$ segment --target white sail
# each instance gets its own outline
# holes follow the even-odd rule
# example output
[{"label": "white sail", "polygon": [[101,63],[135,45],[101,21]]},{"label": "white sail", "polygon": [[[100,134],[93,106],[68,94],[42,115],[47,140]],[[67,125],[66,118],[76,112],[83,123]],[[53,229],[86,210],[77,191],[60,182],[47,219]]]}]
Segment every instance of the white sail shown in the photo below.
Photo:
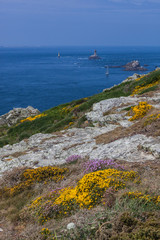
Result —
[{"label": "white sail", "polygon": [[109,68],[107,64],[107,68],[106,75],[109,75]]}]

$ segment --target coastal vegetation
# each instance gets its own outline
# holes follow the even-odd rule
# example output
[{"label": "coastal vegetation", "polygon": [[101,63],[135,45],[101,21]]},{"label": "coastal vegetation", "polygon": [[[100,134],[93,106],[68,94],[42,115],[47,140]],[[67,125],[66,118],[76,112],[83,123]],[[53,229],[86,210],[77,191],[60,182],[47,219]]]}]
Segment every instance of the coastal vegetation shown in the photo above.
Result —
[{"label": "coastal vegetation", "polygon": [[27,138],[34,134],[39,133],[50,133],[66,129],[73,127],[82,127],[86,119],[84,114],[92,109],[93,104],[105,99],[116,98],[123,96],[127,96],[136,94],[140,95],[146,93],[150,91],[154,91],[158,88],[160,81],[160,70],[156,70],[142,77],[137,81],[125,82],[118,85],[110,89],[98,94],[96,94],[87,98],[72,101],[72,102],[64,104],[58,106],[45,111],[42,114],[22,120],[17,124],[9,128],[5,126],[0,137],[0,148],[7,144],[12,144]]},{"label": "coastal vegetation", "polygon": [[[98,165],[98,158],[91,161],[81,158],[72,164],[68,162],[60,168],[48,167],[33,169],[28,169],[24,168],[14,169],[4,175],[0,193],[0,207],[3,211],[1,217],[6,219],[10,225],[13,225],[16,230],[15,239],[76,239],[74,240],[83,239],[118,239],[145,239],[158,240],[160,236],[159,226],[160,200],[160,195],[158,183],[159,181],[159,165],[151,162],[149,163],[150,171],[148,175],[148,163],[137,163],[117,162],[110,159],[106,160],[99,160],[102,163]],[[70,230],[66,230],[66,227],[69,222],[76,222],[76,227]],[[9,238],[12,239],[12,233]]]},{"label": "coastal vegetation", "polygon": [[[82,148],[81,153],[66,155],[61,153],[62,162],[61,166],[47,166],[48,159],[44,158],[43,167],[35,161],[32,167],[28,167],[29,158],[26,161],[26,166],[17,167],[3,173],[1,177],[0,194],[0,235],[2,240],[77,240],[156,240],[160,239],[160,191],[159,187],[160,177],[160,172],[159,155],[146,161],[137,161],[137,151],[133,162],[126,153],[126,160],[107,158],[95,158],[84,157]],[[57,142],[56,135],[66,132],[74,138],[74,133],[65,131],[74,127],[79,131],[88,126],[94,126],[92,122],[88,121],[85,114],[92,110],[93,103],[97,103],[102,100],[124,96],[132,96],[134,93],[138,97],[150,96],[159,93],[160,79],[160,70],[156,70],[136,80],[128,82],[124,82],[114,87],[103,92],[90,97],[77,100],[55,107],[33,117],[25,118],[12,127],[5,126],[1,127],[0,146],[16,143],[23,139],[27,142],[29,137],[36,133],[54,133],[55,143],[56,146]],[[122,106],[119,111],[124,113],[124,115],[131,126],[125,128],[119,125],[112,131],[94,136],[96,144],[101,146],[108,143],[112,144],[116,139],[130,137],[134,135],[138,136],[135,141],[144,133],[146,138],[151,136],[156,141],[160,135],[160,115],[159,108],[154,107],[154,103],[137,99],[137,103]],[[147,154],[155,154],[154,149],[150,149],[149,146],[144,146],[138,143],[137,148],[142,150],[142,160]],[[7,155],[1,160],[6,161],[12,164],[11,156]],[[15,152],[10,154],[18,156],[23,155],[25,152]],[[38,145],[33,150],[38,154]],[[68,145],[64,145],[63,149],[65,152]],[[76,149],[77,142],[71,147]],[[107,117],[108,112],[104,112],[104,117]],[[50,136],[49,134],[47,143],[51,145],[49,141]],[[63,145],[63,139],[59,142]],[[80,132],[80,142],[82,137]],[[41,142],[46,140],[41,138]]]}]

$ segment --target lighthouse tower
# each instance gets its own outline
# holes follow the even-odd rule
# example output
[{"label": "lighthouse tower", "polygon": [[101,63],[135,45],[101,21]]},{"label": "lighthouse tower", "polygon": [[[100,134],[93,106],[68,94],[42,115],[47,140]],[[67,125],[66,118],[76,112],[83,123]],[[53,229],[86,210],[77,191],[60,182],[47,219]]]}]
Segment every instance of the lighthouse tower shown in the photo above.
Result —
[{"label": "lighthouse tower", "polygon": [[97,55],[97,51],[95,50],[94,49],[94,54],[89,57],[89,59],[99,59],[101,58]]},{"label": "lighthouse tower", "polygon": [[94,50],[94,56],[97,56],[97,52],[98,51]]}]

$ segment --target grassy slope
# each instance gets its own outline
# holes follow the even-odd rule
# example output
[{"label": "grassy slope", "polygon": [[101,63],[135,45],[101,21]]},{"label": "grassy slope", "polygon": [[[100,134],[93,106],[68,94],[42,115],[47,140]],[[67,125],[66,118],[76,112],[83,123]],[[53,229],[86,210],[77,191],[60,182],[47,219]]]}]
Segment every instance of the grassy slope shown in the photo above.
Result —
[{"label": "grassy slope", "polygon": [[[12,196],[8,196],[3,187],[14,187],[17,183],[24,182],[20,177],[25,169],[15,169],[3,176],[2,182],[2,188],[0,188],[0,226],[5,231],[0,233],[0,239],[4,240],[43,240],[47,239],[78,240],[102,240],[106,239],[113,240],[156,240],[160,239],[160,223],[159,219],[160,212],[160,208],[156,205],[144,200],[123,198],[124,192],[141,192],[144,194],[152,196],[160,195],[159,188],[159,180],[160,166],[158,162],[133,163],[121,162],[126,170],[133,170],[138,172],[141,178],[141,183],[137,185],[133,182],[127,183],[126,189],[122,189],[117,192],[107,192],[103,199],[105,204],[100,203],[90,210],[86,209],[74,209],[69,215],[61,217],[57,219],[53,218],[42,224],[38,223],[39,212],[36,216],[27,211],[27,204],[30,204],[32,200],[40,196],[45,196],[52,190],[71,186],[75,187],[77,183],[85,174],[83,170],[83,165],[88,159],[82,159],[72,164],[66,164],[62,167],[67,167],[69,170],[65,175],[64,179],[56,184],[53,180],[36,182],[29,188],[22,188],[20,192]],[[23,138],[39,132],[51,132],[63,129],[68,126],[69,122],[74,121],[74,126],[81,126],[85,120],[84,114],[91,109],[93,104],[102,100],[122,96],[127,96],[131,94],[136,85],[142,85],[144,86],[160,80],[160,71],[156,71],[151,73],[146,77],[137,82],[124,83],[109,90],[103,93],[97,94],[87,99],[83,99],[59,106],[46,111],[47,116],[32,122],[26,122],[13,127],[8,130],[7,127],[3,129],[4,136],[1,137],[1,144],[5,145],[5,140],[12,143],[18,141]],[[75,107],[77,104],[81,106],[71,111],[62,114],[62,108],[69,106]],[[69,222],[73,222],[77,225],[75,230],[66,231],[66,227]],[[42,234],[42,228],[49,229],[50,233],[46,232]],[[146,91],[152,91],[153,87]]]},{"label": "grassy slope", "polygon": [[[129,96],[133,91],[135,87],[140,85],[145,86],[151,84],[160,80],[160,70],[152,72],[143,78],[139,81],[127,82],[114,87],[110,90],[91,96],[86,99],[81,99],[77,100],[55,107],[43,112],[48,115],[47,116],[37,119],[31,122],[28,121],[12,127],[8,129],[7,127],[1,128],[0,139],[0,147],[1,147],[7,144],[12,144],[30,136],[37,133],[51,133],[57,131],[62,130],[69,127],[71,122],[73,123],[73,126],[80,127],[85,120],[84,114],[92,108],[93,104],[98,102],[102,100],[113,98],[117,98],[121,96]],[[66,112],[62,110],[65,107],[72,108],[73,110]],[[155,86],[143,91],[146,92],[151,90],[155,90],[158,86]],[[74,108],[76,105],[80,105],[78,107]]]}]

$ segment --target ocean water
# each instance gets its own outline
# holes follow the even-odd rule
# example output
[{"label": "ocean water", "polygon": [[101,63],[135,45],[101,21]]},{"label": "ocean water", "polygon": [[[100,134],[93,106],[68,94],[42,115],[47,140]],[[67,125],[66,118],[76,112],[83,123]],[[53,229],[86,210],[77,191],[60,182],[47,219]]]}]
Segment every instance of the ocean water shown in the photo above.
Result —
[{"label": "ocean water", "polygon": [[[90,47],[66,47],[44,48],[41,47],[37,48],[0,48],[0,115],[4,114],[15,107],[26,107],[30,105],[42,111],[69,101],[89,96],[100,92],[104,89],[119,83],[135,72],[131,72],[125,71],[121,68],[109,68],[109,76],[106,76],[106,70],[105,65],[123,65],[132,60],[140,60],[141,65],[148,64],[148,72],[154,70],[156,66],[160,66],[160,47],[96,47],[98,55],[102,58],[99,60],[89,60],[88,57],[93,54],[94,48]],[[59,51],[61,55],[61,58],[56,57]]]}]

